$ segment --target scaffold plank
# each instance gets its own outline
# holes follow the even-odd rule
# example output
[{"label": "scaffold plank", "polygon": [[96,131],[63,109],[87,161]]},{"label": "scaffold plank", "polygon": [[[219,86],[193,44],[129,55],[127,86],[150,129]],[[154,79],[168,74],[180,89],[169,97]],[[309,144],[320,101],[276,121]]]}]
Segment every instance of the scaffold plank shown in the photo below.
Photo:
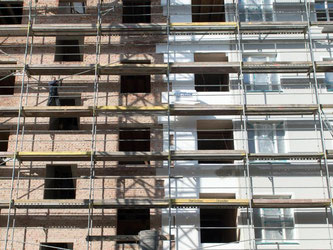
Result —
[{"label": "scaffold plank", "polygon": [[[77,24],[73,25],[59,24],[34,24],[31,28],[31,35],[38,36],[76,35],[83,36],[95,36],[97,31],[97,25],[88,23],[84,24]],[[286,21],[284,22],[241,22],[239,28],[241,32],[262,33],[287,33],[304,32],[308,22],[294,22]],[[101,24],[101,31],[102,35],[121,34],[129,34],[146,32],[163,35],[167,34],[167,23],[141,23],[137,24]],[[235,33],[238,25],[236,22],[211,22],[207,23],[170,23],[170,32],[171,34],[179,32],[220,32]],[[0,30],[0,36],[25,36],[27,32],[27,24],[16,24],[14,25],[1,25]],[[323,26],[323,24],[316,22],[312,22],[311,26]]]},{"label": "scaffold plank", "polygon": [[[242,105],[232,105],[228,104],[224,105],[215,105],[197,104],[193,105],[173,104],[170,107],[170,115],[175,116],[186,116],[231,115],[242,115]],[[29,117],[89,117],[93,115],[93,106],[24,106],[22,109],[22,116]],[[287,104],[273,105],[269,104],[257,105],[245,105],[245,111],[247,115],[310,115],[315,114],[318,110],[318,105],[312,104]],[[168,105],[160,105],[158,106],[97,106],[95,110],[98,115],[166,115],[168,110]],[[0,109],[0,115],[3,117],[17,117],[19,111],[17,107],[2,106]],[[333,105],[327,104],[325,105],[321,105],[322,108],[333,108]]]},{"label": "scaffold plank", "polygon": [[323,207],[329,207],[331,203],[332,202],[328,199],[253,199],[252,201],[252,205],[253,207],[264,208],[298,208]]},{"label": "scaffold plank", "polygon": [[[240,68],[240,62],[185,62],[183,63],[170,63],[170,73],[174,74],[181,73],[206,74],[215,74],[219,73],[223,74],[232,73],[238,73]],[[312,71],[312,61],[296,61],[284,62],[242,62],[242,68],[244,73],[307,73]],[[167,73],[167,64],[128,64],[114,63],[116,64],[98,65],[99,75],[142,75],[165,74]],[[44,65],[31,64],[27,66],[27,70],[30,75],[59,75],[60,71],[62,75],[70,75],[74,74],[89,75],[94,75],[95,65],[62,65],[54,64]],[[315,63],[317,72],[333,72],[333,61],[317,61]],[[0,64],[0,73],[3,74],[15,71],[22,70],[22,66],[18,66],[17,64]]]},{"label": "scaffold plank", "polygon": [[134,208],[166,208],[170,205],[174,208],[188,208],[192,207],[207,208],[240,207],[248,207],[251,201],[252,207],[261,208],[309,208],[320,207],[324,208],[330,206],[331,202],[329,199],[251,199],[253,200],[245,199],[198,199],[194,198],[180,199],[155,199],[143,198],[141,199],[106,199],[100,200],[98,199],[92,200],[90,204],[88,199],[80,200],[27,200],[19,199],[10,201],[6,200],[0,200],[0,209],[4,209],[8,208],[10,204],[15,208],[20,209],[82,209],[91,206],[97,209],[108,208],[110,209],[125,208],[129,209]]},{"label": "scaffold plank", "polygon": [[[245,151],[241,150],[199,150],[193,151],[188,150],[184,151],[172,151],[171,154],[172,160],[240,160],[245,157]],[[160,161],[168,159],[168,152],[104,152],[98,151],[94,153],[94,159],[97,161],[143,161]],[[50,160],[55,161],[89,161],[91,158],[91,152],[87,151],[81,152],[17,152],[17,158],[22,161],[46,161]],[[6,155],[8,158],[10,154],[6,153]],[[14,156],[13,152],[11,155]]]}]

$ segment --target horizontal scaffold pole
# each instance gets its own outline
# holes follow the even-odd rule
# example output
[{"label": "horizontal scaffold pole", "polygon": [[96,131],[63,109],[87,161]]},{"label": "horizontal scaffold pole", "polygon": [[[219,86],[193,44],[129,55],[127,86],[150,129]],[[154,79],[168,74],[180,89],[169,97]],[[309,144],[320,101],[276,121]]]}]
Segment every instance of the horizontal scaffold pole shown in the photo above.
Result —
[{"label": "horizontal scaffold pole", "polygon": [[213,208],[220,208],[228,207],[232,208],[245,207],[249,207],[251,202],[252,207],[265,208],[300,208],[327,207],[331,204],[329,199],[251,199],[253,200],[245,199],[190,199],[115,199],[92,200],[90,204],[88,199],[82,200],[23,200],[21,199],[9,201],[4,200],[0,200],[0,209],[4,209],[8,208],[11,202],[13,208],[24,209],[80,209],[92,206],[97,209],[110,208],[110,209],[121,208],[165,208],[169,207],[169,203],[173,208],[180,207],[188,208],[190,207]]},{"label": "horizontal scaffold pole", "polygon": [[[231,160],[244,160],[246,156],[246,152],[243,150],[179,150],[171,152],[171,161],[184,160],[208,160],[212,161]],[[94,161],[161,161],[168,160],[168,152],[144,152],[140,151],[126,152],[113,152],[97,151],[93,153]],[[49,152],[17,152],[16,157],[21,161],[90,161],[92,152],[87,151],[82,151],[74,152],[70,151],[66,152],[56,152],[53,151]],[[266,153],[249,153],[248,155],[249,159],[258,160],[318,160],[323,159],[325,153],[307,153],[276,153],[272,154]],[[14,158],[14,153],[8,152],[0,152],[0,158],[8,158],[6,159]],[[333,150],[327,150],[326,154],[328,159],[333,159]]]}]

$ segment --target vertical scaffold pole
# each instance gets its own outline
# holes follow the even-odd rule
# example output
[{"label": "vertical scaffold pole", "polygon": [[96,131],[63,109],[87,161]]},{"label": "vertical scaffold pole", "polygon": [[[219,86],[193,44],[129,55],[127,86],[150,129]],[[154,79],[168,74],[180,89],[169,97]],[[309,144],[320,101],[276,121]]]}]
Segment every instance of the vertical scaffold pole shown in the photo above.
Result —
[{"label": "vertical scaffold pole", "polygon": [[[326,179],[326,183],[327,187],[328,197],[330,200],[330,213],[333,218],[332,190],[330,182],[330,178],[328,162],[326,147],[325,141],[324,126],[323,120],[321,103],[319,93],[319,88],[317,76],[316,71],[316,65],[314,55],[313,47],[313,43],[311,31],[311,25],[310,21],[311,15],[311,2],[306,0],[305,1],[305,6],[307,21],[307,27],[306,32],[308,39],[307,39],[309,46],[310,54],[312,65],[312,73],[314,81],[314,85],[315,98],[317,106],[317,114],[319,121],[321,148],[323,152],[324,158],[323,157],[324,162]],[[331,237],[330,239],[330,246],[331,244]],[[310,76],[311,72],[309,72]]]},{"label": "vertical scaffold pole", "polygon": [[240,28],[241,23],[240,19],[239,10],[239,0],[235,1],[236,6],[235,10],[236,12],[236,18],[237,28],[236,33],[237,45],[238,49],[237,49],[239,61],[239,68],[238,77],[242,94],[242,113],[241,117],[242,123],[242,134],[243,144],[246,154],[244,161],[244,174],[246,187],[246,192],[247,198],[250,202],[249,201],[249,206],[247,209],[247,221],[248,229],[249,245],[249,249],[254,249],[255,241],[255,237],[252,236],[254,232],[253,221],[253,211],[252,204],[253,190],[252,183],[250,175],[249,151],[248,140],[248,135],[247,124],[248,118],[246,112],[246,106],[247,102],[246,89],[244,85],[243,70],[242,68],[243,64],[243,49],[241,39],[242,41],[242,34]]},{"label": "vertical scaffold pole", "polygon": [[[101,6],[102,0],[98,0],[97,7],[97,23],[96,46],[96,55],[95,68],[94,87],[93,110],[93,114],[91,143],[91,152],[90,167],[89,190],[89,200],[88,215],[87,236],[91,235],[92,231],[93,223],[93,206],[94,190],[95,168],[95,162],[96,140],[97,120],[96,111],[96,107],[98,104],[98,97],[99,73],[100,54],[101,50],[101,22],[102,24],[101,16]],[[87,240],[87,250],[89,250],[91,246],[91,241]]]},{"label": "vertical scaffold pole", "polygon": [[26,41],[24,59],[24,64],[22,70],[22,77],[20,94],[20,98],[18,114],[17,120],[16,133],[15,145],[13,162],[11,184],[9,198],[10,202],[9,203],[7,221],[6,231],[5,235],[4,250],[7,250],[8,241],[10,224],[11,224],[11,213],[13,209],[15,214],[15,207],[14,209],[13,206],[13,194],[14,190],[15,174],[17,161],[18,143],[20,131],[20,125],[22,113],[23,101],[24,90],[25,82],[25,75],[27,68],[27,58],[29,47],[29,42],[31,30],[31,14],[32,0],[30,0],[29,3],[29,11],[27,29]]},{"label": "vertical scaffold pole", "polygon": [[172,198],[171,191],[172,193],[171,182],[171,132],[170,103],[170,0],[167,0],[167,33],[167,85],[167,94],[168,92],[167,98],[168,104],[167,121],[167,125],[168,147],[168,192],[169,196],[168,219],[168,232],[170,237],[169,238],[169,249],[171,250],[172,248],[172,242],[171,238],[172,230],[172,213],[171,200]]},{"label": "vertical scaffold pole", "polygon": [[[25,126],[26,117],[24,116],[23,118],[21,136],[21,140],[20,138],[21,143],[20,147],[20,151],[22,151],[24,147]],[[20,161],[19,165],[17,178],[16,189],[16,197],[18,200],[19,195],[20,183],[21,163]],[[14,209],[13,224],[12,228],[11,243],[11,249],[13,249],[15,231],[16,215],[16,209]],[[34,35],[32,32],[31,37],[29,59],[28,65],[31,64],[32,60],[33,43],[34,39]],[[32,6],[29,6],[29,14],[30,26],[32,27],[35,21],[35,17],[32,13]],[[24,105],[28,105],[29,85],[29,78],[26,85],[25,101]],[[34,3],[35,10],[37,4],[35,0],[35,5]]]}]

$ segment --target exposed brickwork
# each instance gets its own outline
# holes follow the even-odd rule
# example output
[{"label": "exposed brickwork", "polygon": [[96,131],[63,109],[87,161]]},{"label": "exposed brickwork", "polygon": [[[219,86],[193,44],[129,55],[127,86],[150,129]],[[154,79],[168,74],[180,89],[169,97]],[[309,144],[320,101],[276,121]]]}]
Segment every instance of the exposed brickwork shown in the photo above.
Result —
[{"label": "exposed brickwork", "polygon": [[[9,239],[14,239],[13,249],[38,249],[41,242],[74,242],[74,249],[84,249],[86,245],[85,238],[87,234],[88,209],[77,210],[71,209],[31,209],[29,210],[17,210],[15,218],[15,230],[9,229]],[[15,152],[16,142],[19,151],[91,151],[91,126],[93,119],[89,117],[80,117],[80,131],[49,131],[49,118],[22,118],[20,128],[24,127],[24,136],[21,131],[16,137],[17,118],[1,118],[0,119],[0,129],[11,129],[8,151]],[[163,180],[152,178],[140,178],[134,179],[122,177],[102,179],[103,176],[155,175],[155,166],[160,166],[162,163],[152,162],[150,166],[118,167],[117,162],[97,162],[95,166],[97,178],[94,182],[94,199],[130,198],[164,198]],[[117,36],[102,36],[101,45],[100,65],[106,65],[124,60],[149,60],[153,63],[163,63],[163,55],[155,53],[155,43],[166,41],[166,36],[141,36],[125,37]],[[113,152],[118,150],[118,127],[151,127],[151,151],[162,151],[162,128],[157,125],[157,118],[148,116],[116,117],[109,116],[97,118],[98,127],[96,150]],[[148,106],[161,104],[161,92],[166,90],[165,84],[161,76],[151,76],[151,94],[120,94],[120,76],[110,76],[99,77],[98,105]],[[43,199],[46,170],[46,165],[53,162],[16,162],[15,177],[21,179],[13,181],[13,199]],[[46,106],[48,97],[47,83],[52,76],[26,76],[23,81],[22,76],[17,75],[14,96],[0,96],[1,106],[19,107],[21,101],[24,106]],[[95,37],[84,37],[83,58],[83,62],[54,62],[56,37],[46,36],[29,38],[30,46],[26,60],[26,64],[79,64],[83,65],[95,63]],[[86,0],[87,12],[83,15],[73,15],[59,14],[58,5],[60,1],[39,0],[35,10],[37,15],[32,22],[39,24],[63,24],[74,25],[78,23],[95,24],[97,0]],[[79,96],[83,106],[93,105],[94,91],[94,76],[83,76],[77,75],[69,77],[60,72],[55,77],[66,77],[59,91],[60,95]],[[117,210],[113,209],[95,209],[92,235],[116,235]],[[89,178],[81,178],[90,174],[90,162],[54,162],[58,164],[73,164],[76,181],[76,199],[89,199]],[[26,37],[0,37],[4,51],[17,60],[17,64],[23,67]],[[2,201],[10,198],[11,177],[13,164],[9,162],[6,166],[1,166],[0,195]],[[104,5],[112,6],[116,9],[103,17],[103,24],[121,24],[122,12],[121,1],[104,1]],[[138,245],[128,244],[118,246],[113,242],[94,242],[92,249],[138,249]],[[152,22],[161,23],[166,21],[158,0],[152,0]],[[161,229],[161,210],[151,209],[151,228]],[[3,240],[6,230],[8,210],[4,209],[0,213],[0,235]],[[1,54],[0,60],[8,60],[8,56]],[[21,99],[21,87],[23,82],[25,87]],[[29,7],[29,0],[24,0],[24,6]],[[27,17],[23,17],[22,23],[27,24]]]}]

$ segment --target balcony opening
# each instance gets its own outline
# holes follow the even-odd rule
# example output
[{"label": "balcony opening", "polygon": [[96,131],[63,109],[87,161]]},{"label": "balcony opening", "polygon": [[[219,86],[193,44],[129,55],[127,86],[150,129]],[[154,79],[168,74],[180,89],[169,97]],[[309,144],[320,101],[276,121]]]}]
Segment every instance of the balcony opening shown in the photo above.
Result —
[{"label": "balcony opening", "polygon": [[73,249],[73,243],[41,243],[40,250],[53,250],[59,248],[69,249]]},{"label": "balcony opening", "polygon": [[75,193],[76,182],[73,176],[73,165],[46,165],[46,174],[44,194],[44,199],[75,199],[76,195]]},{"label": "balcony opening", "polygon": [[[229,243],[238,241],[239,236],[237,232],[237,208],[219,209],[209,209],[211,208],[204,209],[200,208],[200,227],[201,243]],[[235,199],[235,195],[233,194],[223,195],[224,199]],[[207,194],[200,194],[199,198],[214,198],[212,197],[208,197]],[[216,194],[214,196],[216,199]]]},{"label": "balcony opening", "polygon": [[[79,117],[63,117],[55,118],[51,117],[50,120],[49,126],[49,130],[78,130],[79,128]],[[74,98],[70,97],[61,97],[63,98],[59,98],[61,107],[62,106],[80,106],[81,104],[81,98],[79,97]]]},{"label": "balcony opening", "polygon": [[[149,75],[122,75],[121,78],[121,88],[120,93],[150,93],[151,91],[151,76]],[[124,64],[150,64],[150,60],[122,60],[123,65]]]},{"label": "balcony opening", "polygon": [[64,1],[60,0],[59,3],[58,15],[59,14],[85,14],[85,5],[86,7],[85,1]]},{"label": "balcony opening", "polygon": [[[225,92],[229,91],[229,74],[195,74],[195,90],[199,92]],[[223,53],[197,53],[195,54],[194,55],[194,61],[197,62],[228,62],[228,57]]]},{"label": "balcony opening", "polygon": [[[138,235],[139,232],[143,230],[149,230],[150,228],[150,210],[148,209],[118,209],[117,212],[117,235]],[[116,243],[120,244],[125,243],[136,243],[134,242],[124,242],[119,241]]]},{"label": "balcony opening", "polygon": [[151,1],[123,0],[123,11],[122,22],[125,23],[150,23],[151,21]]},{"label": "balcony opening", "polygon": [[[198,120],[197,123],[197,138],[198,150],[234,150],[233,132],[233,128],[232,121],[228,120]],[[233,161],[228,160],[214,161],[202,160],[198,162],[199,164],[204,163],[232,163]]]},{"label": "balcony opening", "polygon": [[3,79],[5,76],[0,76],[0,79],[2,79],[0,82],[0,95],[12,95],[14,94],[15,80],[15,76],[10,76]]},{"label": "balcony opening", "polygon": [[23,10],[23,4],[22,2],[18,2],[12,1],[9,3],[0,3],[0,25],[13,24],[21,24],[22,20]]},{"label": "balcony opening", "polygon": [[58,37],[57,36],[56,41],[55,62],[66,62],[66,61],[70,62],[83,61],[83,39],[85,38],[72,38]]},{"label": "balcony opening", "polygon": [[225,9],[224,0],[192,0],[192,22],[225,22]]},{"label": "balcony opening", "polygon": [[[119,151],[130,152],[140,151],[143,152],[149,152],[150,150],[150,128],[122,128],[119,132]],[[149,161],[119,161],[119,165],[140,164],[144,164],[149,165]]]}]

